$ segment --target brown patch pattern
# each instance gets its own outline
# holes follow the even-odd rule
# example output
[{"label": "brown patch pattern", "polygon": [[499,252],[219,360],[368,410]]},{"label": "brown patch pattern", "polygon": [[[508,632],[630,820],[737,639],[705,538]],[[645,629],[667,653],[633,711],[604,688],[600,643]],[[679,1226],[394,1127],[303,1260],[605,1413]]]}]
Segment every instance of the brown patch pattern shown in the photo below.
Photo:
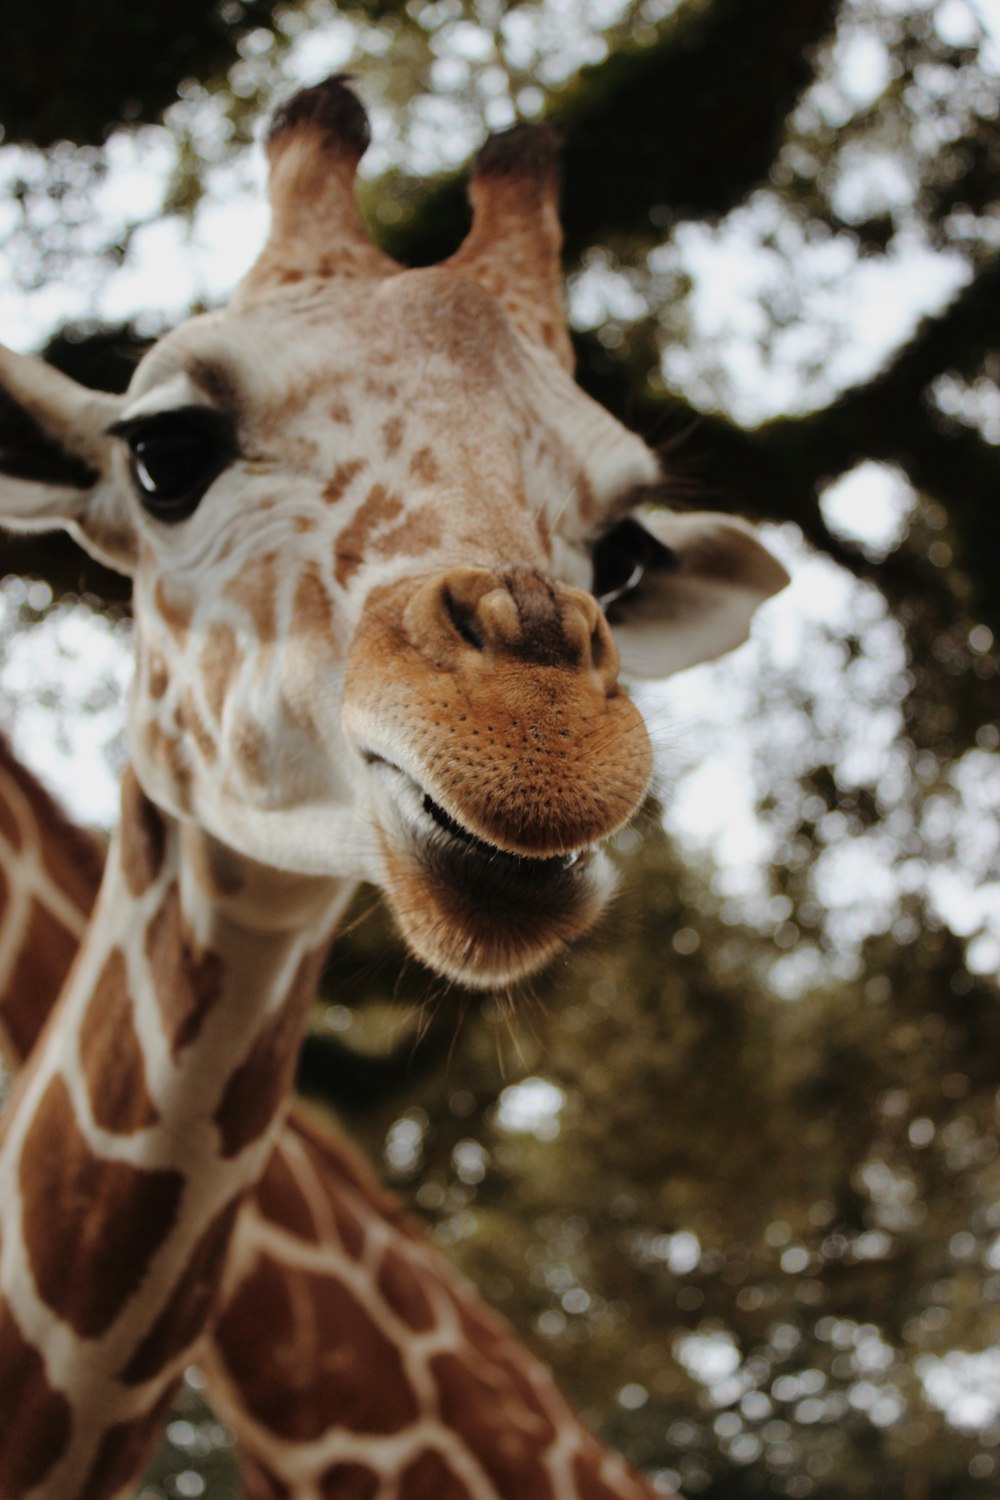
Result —
[{"label": "brown patch pattern", "polygon": [[160,1018],[174,1058],[199,1035],[206,1016],[221,996],[224,979],[224,967],[217,955],[196,945],[189,931],[182,912],[178,883],[173,881],[161,905],[150,921],[146,932],[145,949],[153,979]]},{"label": "brown patch pattern", "polygon": [[[540,1500],[553,1500],[550,1482],[538,1460],[555,1438],[555,1431],[526,1380],[513,1381],[536,1421],[530,1433],[512,1425],[507,1414],[508,1403],[500,1388],[501,1369],[491,1366],[490,1384],[485,1383],[471,1366],[455,1355],[446,1353],[435,1356],[430,1365],[438,1385],[441,1418],[465,1442],[489,1474],[500,1494],[515,1496],[529,1493]],[[501,1373],[509,1379],[515,1373],[506,1361]]]},{"label": "brown patch pattern", "polygon": [[313,1243],[318,1242],[319,1234],[311,1208],[290,1166],[280,1145],[271,1155],[256,1191],[256,1205],[263,1217],[301,1239]]},{"label": "brown patch pattern", "polygon": [[425,484],[434,484],[440,480],[440,468],[432,450],[428,446],[423,446],[414,453],[410,461],[409,469],[413,478]]},{"label": "brown patch pattern", "polygon": [[[78,940],[40,903],[33,901],[24,937],[6,990],[0,997],[0,1011],[10,1045],[18,1061],[23,1061],[31,1050],[70,970],[78,948]],[[0,873],[0,888],[4,880]]]},{"label": "brown patch pattern", "polygon": [[380,556],[389,556],[397,552],[411,558],[441,545],[442,539],[442,520],[432,506],[424,506],[416,509],[397,526],[380,536],[373,545],[374,552]]},{"label": "brown patch pattern", "polygon": [[469,1492],[465,1484],[456,1477],[441,1455],[433,1450],[421,1455],[408,1466],[400,1477],[398,1493],[398,1500],[470,1500]]},{"label": "brown patch pattern", "polygon": [[400,449],[405,430],[405,423],[402,417],[398,415],[394,415],[386,420],[382,429],[382,435],[386,456],[391,457]]},{"label": "brown patch pattern", "polygon": [[161,700],[169,687],[170,677],[169,669],[165,659],[159,652],[151,651],[146,659],[147,685],[150,696],[155,700]]},{"label": "brown patch pattern", "polygon": [[22,837],[20,825],[13,811],[0,794],[0,834],[12,847],[16,851],[20,851],[22,844]]},{"label": "brown patch pattern", "polygon": [[160,1117],[148,1090],[144,1055],[135,1028],[125,958],[121,950],[115,947],[109,955],[102,969],[81,1025],[79,1041],[82,1066],[94,1119],[100,1127],[111,1132],[128,1134],[157,1122]]},{"label": "brown patch pattern", "polygon": [[166,849],[166,828],[159,811],[144,793],[132,768],[127,766],[122,783],[120,841],[122,867],[129,891],[135,897],[141,896],[156,880],[162,867]]},{"label": "brown patch pattern", "polygon": [[170,1362],[187,1350],[203,1331],[218,1290],[222,1270],[240,1198],[228,1203],[211,1222],[195,1248],[159,1316],[122,1371],[121,1378],[126,1384],[140,1384],[160,1374]]},{"label": "brown patch pattern", "polygon": [[332,645],[334,641],[332,601],[323,581],[319,566],[313,561],[304,568],[294,596],[291,627],[291,635],[304,634],[317,635]]},{"label": "brown patch pattern", "polygon": [[293,1491],[259,1461],[255,1456],[244,1450],[240,1456],[240,1475],[247,1500],[293,1500]]},{"label": "brown patch pattern", "polygon": [[190,734],[196,743],[204,761],[211,765],[217,758],[217,747],[214,739],[206,727],[195,702],[192,690],[188,687],[182,694],[176,712],[176,722],[181,730]]},{"label": "brown patch pattern", "polygon": [[360,458],[339,465],[326,486],[323,492],[324,499],[330,503],[335,503],[342,499],[354,479],[366,467],[366,459]]},{"label": "brown patch pattern", "polygon": [[230,1077],[213,1117],[220,1133],[222,1154],[231,1158],[266,1131],[290,1088],[303,1022],[302,1011],[304,1002],[312,993],[323,955],[312,954],[306,957],[300,965],[288,996],[257,1038],[248,1055]]},{"label": "brown patch pattern", "polygon": [[185,810],[190,804],[191,773],[179,736],[167,734],[157,722],[148,722],[143,731],[145,751],[150,760],[170,776],[175,793]]},{"label": "brown patch pattern", "polygon": [[275,604],[277,585],[277,555],[271,552],[254,558],[245,564],[237,577],[225,587],[224,596],[240,605],[251,618],[258,642],[264,646],[273,644],[278,636]]},{"label": "brown patch pattern", "polygon": [[24,1338],[11,1310],[5,1301],[0,1300],[0,1494],[7,1500],[18,1500],[44,1478],[63,1455],[68,1445],[71,1431],[71,1413],[68,1400],[50,1385],[41,1356]]},{"label": "brown patch pattern", "polygon": [[230,750],[245,779],[253,785],[264,785],[267,780],[267,739],[259,723],[242,714],[234,724],[230,740]]},{"label": "brown patch pattern", "polygon": [[320,1483],[320,1491],[325,1496],[336,1497],[336,1500],[372,1500],[379,1489],[379,1478],[374,1472],[362,1465],[351,1463],[337,1463],[323,1473]]},{"label": "brown patch pattern", "polygon": [[378,1289],[388,1304],[400,1319],[416,1332],[426,1332],[434,1326],[435,1318],[432,1306],[415,1273],[403,1256],[390,1246],[384,1255],[379,1271]]},{"label": "brown patch pattern", "polygon": [[339,1426],[356,1433],[389,1434],[416,1420],[419,1411],[398,1352],[344,1285],[334,1278],[288,1268],[265,1253],[229,1301],[215,1332],[215,1347],[240,1387],[241,1398],[251,1415],[284,1440],[311,1442]]},{"label": "brown patch pattern", "polygon": [[82,1337],[97,1337],[104,1333],[141,1284],[152,1257],[176,1221],[183,1184],[183,1177],[175,1171],[146,1170],[96,1157],[78,1128],[67,1088],[59,1077],[49,1083],[25,1139],[20,1162],[19,1184],[22,1197],[24,1236],[30,1265],[41,1299]]},{"label": "brown patch pattern", "polygon": [[335,578],[341,586],[346,587],[362,564],[366,547],[376,530],[396,520],[403,512],[403,504],[399,496],[389,492],[379,483],[372,487],[354,518],[338,537],[335,549]]},{"label": "brown patch pattern", "polygon": [[200,666],[205,700],[211,714],[217,722],[221,719],[223,707],[230,684],[242,661],[242,655],[234,631],[226,623],[216,621],[209,627],[200,659]]},{"label": "brown patch pattern", "polygon": [[183,593],[171,590],[162,576],[156,583],[154,597],[158,613],[177,643],[183,643],[189,630],[196,600],[188,590]]},{"label": "brown patch pattern", "polygon": [[173,1390],[172,1385],[149,1412],[134,1420],[115,1424],[104,1434],[93,1463],[79,1494],[82,1500],[114,1500],[141,1471],[153,1447],[163,1420],[172,1404]]}]

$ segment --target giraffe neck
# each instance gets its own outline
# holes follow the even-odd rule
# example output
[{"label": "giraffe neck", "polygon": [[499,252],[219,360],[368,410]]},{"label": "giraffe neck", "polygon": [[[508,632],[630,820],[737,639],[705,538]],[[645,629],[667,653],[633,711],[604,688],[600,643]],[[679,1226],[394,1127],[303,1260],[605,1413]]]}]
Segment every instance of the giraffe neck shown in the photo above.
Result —
[{"label": "giraffe neck", "polygon": [[[305,1012],[335,919],[350,892],[333,882],[299,882],[246,862],[160,816],[129,773],[124,784],[121,828],[111,848],[96,907],[64,993],[11,1103],[0,1161],[0,1315],[6,1364],[3,1453],[13,1472],[0,1475],[4,1500],[26,1492],[68,1500],[115,1495],[154,1436],[162,1410],[211,1311],[238,1205],[266,1162],[290,1083]],[[39,1425],[48,1431],[44,1452],[37,1448]]]},{"label": "giraffe neck", "polygon": [[[653,1488],[595,1440],[562,1398],[551,1377],[384,1191],[352,1148],[294,1107],[252,1196],[244,1205],[228,1252],[218,1325],[198,1351],[213,1406],[239,1436],[243,1479],[250,1500],[355,1500],[384,1491],[406,1500],[611,1500],[653,1500]],[[0,740],[0,1018],[15,1066],[26,1058],[58,996],[98,891],[102,850],[67,819]],[[58,1397],[45,1406],[43,1384],[35,1382],[37,1451],[44,1453],[60,1432]],[[5,1382],[0,1366],[0,1414],[13,1410],[23,1384],[24,1366]],[[20,1496],[25,1476],[7,1469],[0,1444],[0,1496]],[[122,1464],[137,1456],[126,1446]]]},{"label": "giraffe neck", "polygon": [[0,1047],[15,1068],[28,1056],[63,984],[83,936],[99,889],[106,851],[100,840],[74,825],[35,779],[22,767],[0,735]]}]

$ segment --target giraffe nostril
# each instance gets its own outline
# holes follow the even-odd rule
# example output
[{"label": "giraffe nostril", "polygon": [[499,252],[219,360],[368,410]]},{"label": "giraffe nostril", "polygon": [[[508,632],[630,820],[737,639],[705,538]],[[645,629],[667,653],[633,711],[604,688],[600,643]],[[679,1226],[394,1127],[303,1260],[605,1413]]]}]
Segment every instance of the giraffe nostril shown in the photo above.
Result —
[{"label": "giraffe nostril", "polygon": [[461,639],[474,650],[480,652],[484,651],[485,643],[480,624],[477,619],[475,606],[455,598],[450,589],[446,587],[442,590],[442,598],[445,610],[454,629]]},{"label": "giraffe nostril", "polygon": [[595,669],[600,669],[605,665],[608,655],[608,644],[605,632],[598,623],[593,630],[590,637],[590,651],[592,663]]}]

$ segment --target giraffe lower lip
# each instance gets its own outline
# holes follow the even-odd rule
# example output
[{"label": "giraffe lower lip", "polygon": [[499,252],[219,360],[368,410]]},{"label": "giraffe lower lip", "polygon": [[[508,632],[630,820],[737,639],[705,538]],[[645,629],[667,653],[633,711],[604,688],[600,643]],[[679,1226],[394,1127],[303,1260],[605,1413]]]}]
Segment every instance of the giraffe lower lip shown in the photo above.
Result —
[{"label": "giraffe lower lip", "polygon": [[543,858],[520,855],[505,851],[472,833],[452,817],[425,792],[422,803],[424,810],[442,830],[451,837],[494,863],[507,863],[515,870],[557,873],[571,868],[583,858],[581,851]]}]

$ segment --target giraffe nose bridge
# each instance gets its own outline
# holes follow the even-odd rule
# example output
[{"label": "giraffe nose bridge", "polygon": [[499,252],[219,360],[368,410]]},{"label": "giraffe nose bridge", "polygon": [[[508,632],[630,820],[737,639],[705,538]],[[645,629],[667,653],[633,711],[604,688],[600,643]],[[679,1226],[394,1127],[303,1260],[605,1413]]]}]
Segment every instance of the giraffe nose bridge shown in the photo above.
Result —
[{"label": "giraffe nose bridge", "polygon": [[415,645],[438,657],[443,649],[456,667],[469,662],[471,653],[495,662],[520,662],[594,674],[607,692],[614,687],[618,674],[618,657],[607,623],[594,597],[583,591],[562,586],[534,568],[515,567],[503,569],[462,568],[449,570],[420,592],[408,622]]}]

